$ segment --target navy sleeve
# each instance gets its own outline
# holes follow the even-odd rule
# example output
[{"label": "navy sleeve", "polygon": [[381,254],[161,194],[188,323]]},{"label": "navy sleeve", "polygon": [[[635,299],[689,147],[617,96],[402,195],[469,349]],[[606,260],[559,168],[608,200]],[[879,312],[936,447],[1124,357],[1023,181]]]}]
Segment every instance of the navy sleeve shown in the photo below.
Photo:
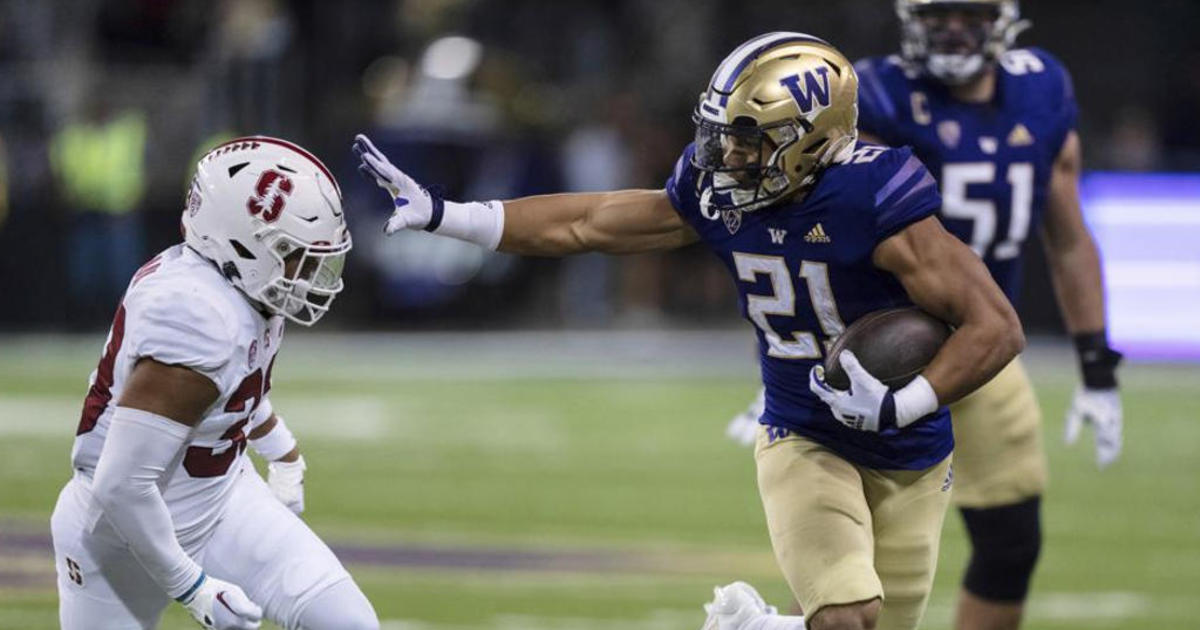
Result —
[{"label": "navy sleeve", "polygon": [[1070,74],[1064,64],[1048,52],[1039,48],[1032,48],[1031,50],[1045,65],[1043,85],[1039,91],[1052,107],[1048,113],[1053,119],[1054,136],[1050,140],[1050,146],[1054,148],[1054,156],[1059,153],[1069,133],[1077,127],[1079,111]]},{"label": "navy sleeve", "polygon": [[936,213],[942,204],[935,180],[925,166],[907,147],[887,151],[873,163],[874,171],[871,180],[873,193],[874,223],[876,243],[881,242],[908,226]]},{"label": "navy sleeve", "polygon": [[691,162],[694,146],[689,144],[678,159],[665,186],[668,197],[672,205],[685,221],[690,223],[700,215],[696,184],[697,173]]},{"label": "navy sleeve", "polygon": [[881,72],[885,61],[874,58],[867,58],[856,63],[855,67],[859,80],[858,98],[859,106],[858,127],[860,131],[876,137],[888,144],[904,144],[897,141],[892,132],[896,125],[899,112],[888,90]]}]

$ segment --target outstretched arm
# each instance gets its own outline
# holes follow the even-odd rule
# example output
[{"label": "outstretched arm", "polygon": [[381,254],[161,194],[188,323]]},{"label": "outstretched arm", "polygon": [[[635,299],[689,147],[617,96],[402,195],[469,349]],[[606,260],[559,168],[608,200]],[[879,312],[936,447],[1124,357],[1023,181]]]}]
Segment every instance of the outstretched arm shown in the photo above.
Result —
[{"label": "outstretched arm", "polygon": [[875,265],[897,276],[913,302],[926,311],[957,327],[922,374],[934,391],[940,404],[952,403],[989,381],[1024,348],[1024,335],[1016,313],[979,258],[959,240],[947,232],[936,218],[930,217],[913,224],[884,241],[874,250]]},{"label": "outstretched arm", "polygon": [[360,170],[393,196],[394,212],[386,227],[389,233],[404,229],[419,229],[479,244],[485,247],[518,254],[557,257],[593,251],[615,254],[627,254],[676,248],[697,241],[697,235],[677,214],[664,190],[632,190],[535,196],[506,201],[472,202],[461,203],[446,201],[430,193],[393,165],[365,136],[358,135],[353,148],[361,161]]},{"label": "outstretched arm", "polygon": [[677,248],[694,242],[698,235],[674,212],[665,190],[626,190],[600,193],[562,194],[529,197],[504,202],[504,228],[499,250],[526,255],[557,256],[593,251],[615,254],[628,254]]}]

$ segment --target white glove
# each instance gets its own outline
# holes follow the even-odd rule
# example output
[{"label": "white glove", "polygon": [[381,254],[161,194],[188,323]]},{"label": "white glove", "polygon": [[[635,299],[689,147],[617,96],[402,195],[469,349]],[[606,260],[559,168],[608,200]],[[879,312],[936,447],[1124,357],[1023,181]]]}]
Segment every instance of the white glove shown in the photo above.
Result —
[{"label": "white glove", "polygon": [[434,197],[414,180],[396,167],[381,153],[365,135],[360,134],[355,137],[352,150],[360,159],[359,171],[369,178],[374,179],[378,186],[386,190],[393,198],[394,210],[385,227],[386,233],[391,234],[403,229],[424,229],[428,227],[433,216],[435,203],[442,201]]},{"label": "white glove", "polygon": [[268,485],[275,496],[294,513],[300,515],[305,509],[303,479],[306,466],[303,456],[299,456],[297,460],[293,462],[272,461],[268,465]]},{"label": "white glove", "polygon": [[745,582],[737,581],[723,587],[714,587],[714,599],[703,607],[708,616],[701,630],[740,630],[750,622],[765,615],[776,615],[777,611],[774,607],[767,605],[755,589]]},{"label": "white glove", "polygon": [[758,395],[745,410],[730,420],[725,431],[726,437],[743,446],[750,446],[754,444],[760,425],[758,421],[764,411],[765,405],[765,389],[760,389]]},{"label": "white glove", "polygon": [[[843,350],[838,358],[850,381],[850,387],[844,391],[835,389],[825,382],[823,365],[819,364],[815,365],[810,372],[810,390],[830,407],[836,419],[853,429],[871,432],[879,432],[881,424],[881,417],[885,411],[884,407],[890,396],[889,388],[864,369],[850,350]],[[889,412],[891,418],[882,419],[894,419],[894,404]]]},{"label": "white glove", "polygon": [[214,630],[252,630],[261,627],[262,609],[251,601],[239,586],[218,579],[202,575],[202,582],[187,599],[180,601],[202,626]]},{"label": "white glove", "polygon": [[850,387],[844,391],[835,389],[825,382],[823,365],[816,364],[810,372],[810,390],[830,407],[836,419],[851,429],[874,432],[891,427],[903,428],[938,409],[938,399],[931,385],[924,377],[919,375],[901,389],[894,392],[864,369],[850,350],[843,350],[838,358],[850,381]]},{"label": "white glove", "polygon": [[1075,392],[1072,404],[1066,415],[1065,422],[1064,441],[1069,445],[1074,444],[1077,440],[1084,424],[1089,424],[1094,430],[1097,466],[1103,468],[1114,462],[1121,453],[1123,441],[1123,417],[1121,401],[1117,389],[1102,390],[1085,388],[1081,386]]}]

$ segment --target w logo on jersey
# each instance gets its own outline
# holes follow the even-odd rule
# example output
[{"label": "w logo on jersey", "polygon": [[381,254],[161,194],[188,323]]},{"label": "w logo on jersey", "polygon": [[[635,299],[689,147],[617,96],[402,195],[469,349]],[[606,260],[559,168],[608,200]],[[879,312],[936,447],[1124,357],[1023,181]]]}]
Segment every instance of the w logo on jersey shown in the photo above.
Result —
[{"label": "w logo on jersey", "polygon": [[787,234],[787,230],[775,228],[768,228],[771,241],[773,244],[782,245]]},{"label": "w logo on jersey", "polygon": [[827,108],[830,104],[830,84],[828,76],[829,69],[826,65],[803,73],[803,85],[801,85],[801,75],[794,75],[780,79],[780,84],[787,88],[803,114],[810,114],[815,108],[814,102],[822,108]]}]

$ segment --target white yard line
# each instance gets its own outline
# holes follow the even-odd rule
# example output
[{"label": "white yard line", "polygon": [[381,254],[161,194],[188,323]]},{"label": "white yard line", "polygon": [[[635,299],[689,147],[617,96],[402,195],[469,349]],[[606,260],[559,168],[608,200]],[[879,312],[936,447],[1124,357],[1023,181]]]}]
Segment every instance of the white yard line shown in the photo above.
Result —
[{"label": "white yard line", "polygon": [[[1103,592],[1054,592],[1042,593],[1034,591],[1028,603],[1026,613],[1027,625],[1037,627],[1038,622],[1062,622],[1079,621],[1088,623],[1080,626],[1090,628],[1117,623],[1127,619],[1148,616],[1152,611],[1154,599],[1147,594],[1125,591]],[[954,602],[949,599],[930,603],[921,627],[926,630],[950,630],[952,623]]]},{"label": "white yard line", "polygon": [[[382,398],[368,395],[314,395],[310,396],[288,396],[276,406],[299,435],[353,441],[372,440],[385,434],[388,426],[387,418],[395,413]],[[24,395],[0,394],[0,435],[40,437],[58,436],[66,438],[73,435],[81,411],[83,396],[79,395]]]}]

